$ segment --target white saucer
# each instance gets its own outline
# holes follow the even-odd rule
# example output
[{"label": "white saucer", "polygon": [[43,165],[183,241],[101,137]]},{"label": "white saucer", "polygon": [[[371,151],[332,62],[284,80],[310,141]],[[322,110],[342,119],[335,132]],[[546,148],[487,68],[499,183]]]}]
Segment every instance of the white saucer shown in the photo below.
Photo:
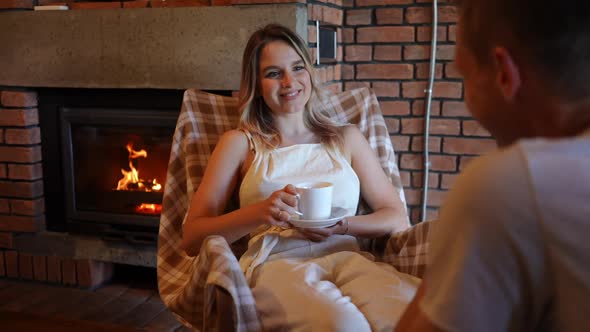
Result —
[{"label": "white saucer", "polygon": [[323,228],[332,226],[339,222],[342,218],[346,216],[347,210],[343,208],[339,207],[332,207],[331,214],[329,218],[317,220],[304,220],[306,219],[291,220],[289,221],[293,226],[301,228]]}]

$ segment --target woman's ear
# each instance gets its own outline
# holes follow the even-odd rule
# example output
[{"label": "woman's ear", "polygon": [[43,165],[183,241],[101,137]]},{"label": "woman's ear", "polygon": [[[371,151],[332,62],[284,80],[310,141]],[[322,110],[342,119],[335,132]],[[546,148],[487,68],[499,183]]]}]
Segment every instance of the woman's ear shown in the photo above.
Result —
[{"label": "woman's ear", "polygon": [[494,59],[496,71],[496,82],[503,96],[506,101],[512,101],[515,97],[521,87],[522,79],[520,69],[509,51],[503,47],[496,47],[494,50]]}]

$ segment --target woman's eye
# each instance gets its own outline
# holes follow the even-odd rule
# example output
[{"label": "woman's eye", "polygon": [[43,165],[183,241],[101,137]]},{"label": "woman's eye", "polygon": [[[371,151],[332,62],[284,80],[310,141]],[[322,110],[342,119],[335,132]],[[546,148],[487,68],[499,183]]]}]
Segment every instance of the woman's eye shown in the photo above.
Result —
[{"label": "woman's eye", "polygon": [[303,66],[295,66],[294,69],[294,71],[298,71],[305,70],[305,67]]},{"label": "woman's eye", "polygon": [[274,78],[279,77],[279,72],[273,71],[272,72],[268,72],[265,76],[267,78]]}]

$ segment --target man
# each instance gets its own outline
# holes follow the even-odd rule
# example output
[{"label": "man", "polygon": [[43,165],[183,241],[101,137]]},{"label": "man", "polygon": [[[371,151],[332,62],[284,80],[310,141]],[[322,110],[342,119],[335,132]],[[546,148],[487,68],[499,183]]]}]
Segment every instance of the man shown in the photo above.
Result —
[{"label": "man", "polygon": [[459,178],[441,210],[439,223],[432,240],[432,260],[420,290],[400,321],[396,331],[587,331],[590,327],[590,0],[463,0],[458,3],[460,14],[455,63],[464,77],[466,103],[473,116],[498,139],[499,150],[473,161]]}]

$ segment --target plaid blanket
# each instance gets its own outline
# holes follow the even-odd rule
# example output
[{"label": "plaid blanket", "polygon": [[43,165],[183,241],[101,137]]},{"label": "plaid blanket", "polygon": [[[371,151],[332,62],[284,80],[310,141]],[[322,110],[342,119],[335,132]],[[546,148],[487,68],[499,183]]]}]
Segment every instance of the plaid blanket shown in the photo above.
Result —
[{"label": "plaid blanket", "polygon": [[[237,102],[235,98],[219,96],[196,90],[186,90],[173,139],[164,196],[159,234],[157,267],[160,296],[169,309],[185,324],[196,329],[213,330],[217,328],[215,316],[224,314],[216,310],[218,289],[222,289],[231,296],[233,304],[233,320],[237,331],[257,331],[261,329],[252,294],[232,249],[222,237],[214,236],[207,238],[203,244],[197,257],[188,257],[180,247],[183,223],[193,192],[197,189],[210,156],[220,136],[225,132],[236,127],[238,121]],[[362,88],[322,98],[315,106],[339,121],[356,124],[374,149],[384,170],[398,190],[400,197],[405,206],[405,199],[391,141],[375,95],[366,88]],[[426,265],[427,239],[431,223],[422,223],[388,239],[383,259],[402,271],[421,276]],[[369,213],[368,205],[361,199],[359,213]],[[375,253],[378,258],[382,253]]]}]

